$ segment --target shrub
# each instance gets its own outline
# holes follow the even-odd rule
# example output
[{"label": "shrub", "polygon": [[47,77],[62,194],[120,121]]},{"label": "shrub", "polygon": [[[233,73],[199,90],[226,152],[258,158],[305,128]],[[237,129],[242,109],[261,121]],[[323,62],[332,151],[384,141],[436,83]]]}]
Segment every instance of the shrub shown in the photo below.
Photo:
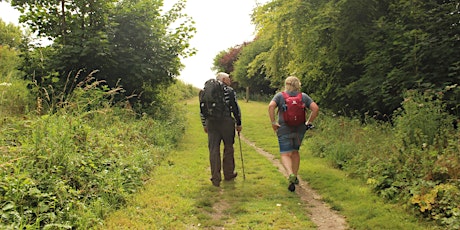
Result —
[{"label": "shrub", "polygon": [[34,108],[35,104],[31,94],[27,88],[27,81],[19,80],[11,76],[7,76],[9,77],[0,78],[0,117],[15,116],[19,116],[27,113]]},{"label": "shrub", "polygon": [[408,91],[401,109],[394,114],[394,125],[366,118],[363,123],[358,119],[329,116],[322,114],[317,124],[317,133],[310,138],[308,147],[314,155],[325,158],[330,160],[333,166],[344,169],[352,176],[359,177],[369,185],[375,192],[389,201],[401,203],[425,217],[437,222],[442,226],[451,229],[458,229],[460,218],[459,214],[460,202],[459,198],[460,159],[457,155],[460,151],[460,131],[453,129],[452,122],[453,118],[446,110],[442,100],[443,93],[428,91],[422,92]]},{"label": "shrub", "polygon": [[[22,229],[65,228],[87,229],[99,224],[107,213],[124,205],[128,196],[140,188],[156,165],[160,163],[171,149],[177,144],[183,134],[185,124],[182,110],[174,101],[170,101],[176,110],[160,119],[153,119],[147,115],[141,116],[121,104],[113,105],[111,99],[118,89],[109,89],[88,77],[85,85],[79,85],[70,95],[51,95],[42,99],[51,107],[45,115],[37,116],[28,115],[23,119],[8,117],[2,120],[1,127],[9,132],[0,132],[0,140],[3,144],[0,148],[0,207],[2,211],[0,228]],[[44,88],[38,88],[39,96],[46,96]]]}]

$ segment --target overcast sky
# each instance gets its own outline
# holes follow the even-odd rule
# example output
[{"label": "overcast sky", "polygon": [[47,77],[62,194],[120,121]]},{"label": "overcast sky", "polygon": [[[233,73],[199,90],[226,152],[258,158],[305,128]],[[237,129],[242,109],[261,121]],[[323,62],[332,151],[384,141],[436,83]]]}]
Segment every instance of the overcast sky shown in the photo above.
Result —
[{"label": "overcast sky", "polygon": [[[211,67],[213,62],[213,58],[220,52],[236,45],[241,44],[254,38],[254,25],[251,24],[250,15],[257,3],[264,4],[270,0],[187,0],[187,5],[184,12],[191,16],[196,23],[197,32],[194,37],[190,42],[192,47],[197,48],[197,54],[184,60],[185,69],[181,71],[180,79],[197,87],[202,88],[204,83],[207,79],[215,77],[215,73],[212,72]],[[19,13],[10,7],[9,3],[4,2],[0,2],[0,16],[6,23],[18,23]],[[166,6],[169,2],[172,0],[164,0]]]}]

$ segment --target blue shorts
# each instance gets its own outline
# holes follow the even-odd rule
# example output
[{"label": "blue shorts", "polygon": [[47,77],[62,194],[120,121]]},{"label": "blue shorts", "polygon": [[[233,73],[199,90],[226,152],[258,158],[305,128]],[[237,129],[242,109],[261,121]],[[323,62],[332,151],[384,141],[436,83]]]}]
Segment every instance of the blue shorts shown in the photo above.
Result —
[{"label": "blue shorts", "polygon": [[280,154],[291,153],[289,152],[298,151],[300,148],[301,144],[304,137],[305,132],[295,132],[291,133],[285,134],[278,136],[278,140],[279,144]]}]

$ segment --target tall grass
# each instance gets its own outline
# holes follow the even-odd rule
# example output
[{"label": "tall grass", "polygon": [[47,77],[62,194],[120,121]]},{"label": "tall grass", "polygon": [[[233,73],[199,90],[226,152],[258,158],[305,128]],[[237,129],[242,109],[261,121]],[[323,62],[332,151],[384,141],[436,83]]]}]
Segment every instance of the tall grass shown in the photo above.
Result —
[{"label": "tall grass", "polygon": [[[14,110],[14,104],[20,102],[10,95],[3,97],[2,110],[7,109],[9,113],[3,113],[4,117],[0,122],[0,204],[1,215],[0,228],[16,229],[73,228],[86,229],[99,224],[105,215],[125,204],[127,197],[139,189],[148,178],[149,173],[161,162],[182,136],[185,127],[182,107],[174,101],[168,101],[170,108],[161,119],[137,114],[123,103],[115,105],[111,99],[121,90],[101,87],[101,83],[88,76],[84,84],[77,85],[72,94],[67,95],[63,101],[61,95],[52,95],[50,90],[39,88],[33,102],[24,99],[24,104],[35,104],[35,108],[29,108],[29,114],[24,110]],[[28,91],[17,91],[19,98],[29,98]],[[21,84],[6,87],[14,87],[25,89],[25,82]],[[177,91],[184,88],[176,88],[166,92]],[[45,110],[45,104],[49,106],[49,110]]]},{"label": "tall grass", "polygon": [[318,121],[317,128],[321,135],[314,135],[308,142],[309,150],[316,156],[326,158],[335,167],[345,170],[351,175],[367,182],[375,192],[388,201],[399,203],[419,216],[433,221],[442,226],[452,229],[460,229],[460,159],[458,154],[460,150],[460,131],[453,128],[452,123],[454,119],[445,110],[439,93],[408,91],[401,109],[395,113],[394,125],[369,119],[364,123],[356,119],[328,116],[323,116]]}]

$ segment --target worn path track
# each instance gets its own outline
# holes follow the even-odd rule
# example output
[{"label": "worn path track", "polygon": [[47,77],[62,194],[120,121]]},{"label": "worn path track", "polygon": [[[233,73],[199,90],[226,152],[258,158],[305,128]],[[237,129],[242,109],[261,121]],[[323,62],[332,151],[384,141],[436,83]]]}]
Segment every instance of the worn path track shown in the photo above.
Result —
[{"label": "worn path track", "polygon": [[[296,187],[296,192],[304,202],[308,204],[307,206],[310,212],[310,217],[313,222],[317,225],[319,230],[343,230],[347,229],[347,226],[345,218],[341,216],[336,212],[331,209],[328,205],[321,200],[321,196],[314,191],[308,184],[305,180],[304,182],[299,176],[299,186]],[[259,153],[265,157],[273,163],[278,169],[282,173],[287,177],[287,173],[281,163],[271,154],[258,147],[252,142],[247,139],[241,134],[241,140],[255,149]]]}]

